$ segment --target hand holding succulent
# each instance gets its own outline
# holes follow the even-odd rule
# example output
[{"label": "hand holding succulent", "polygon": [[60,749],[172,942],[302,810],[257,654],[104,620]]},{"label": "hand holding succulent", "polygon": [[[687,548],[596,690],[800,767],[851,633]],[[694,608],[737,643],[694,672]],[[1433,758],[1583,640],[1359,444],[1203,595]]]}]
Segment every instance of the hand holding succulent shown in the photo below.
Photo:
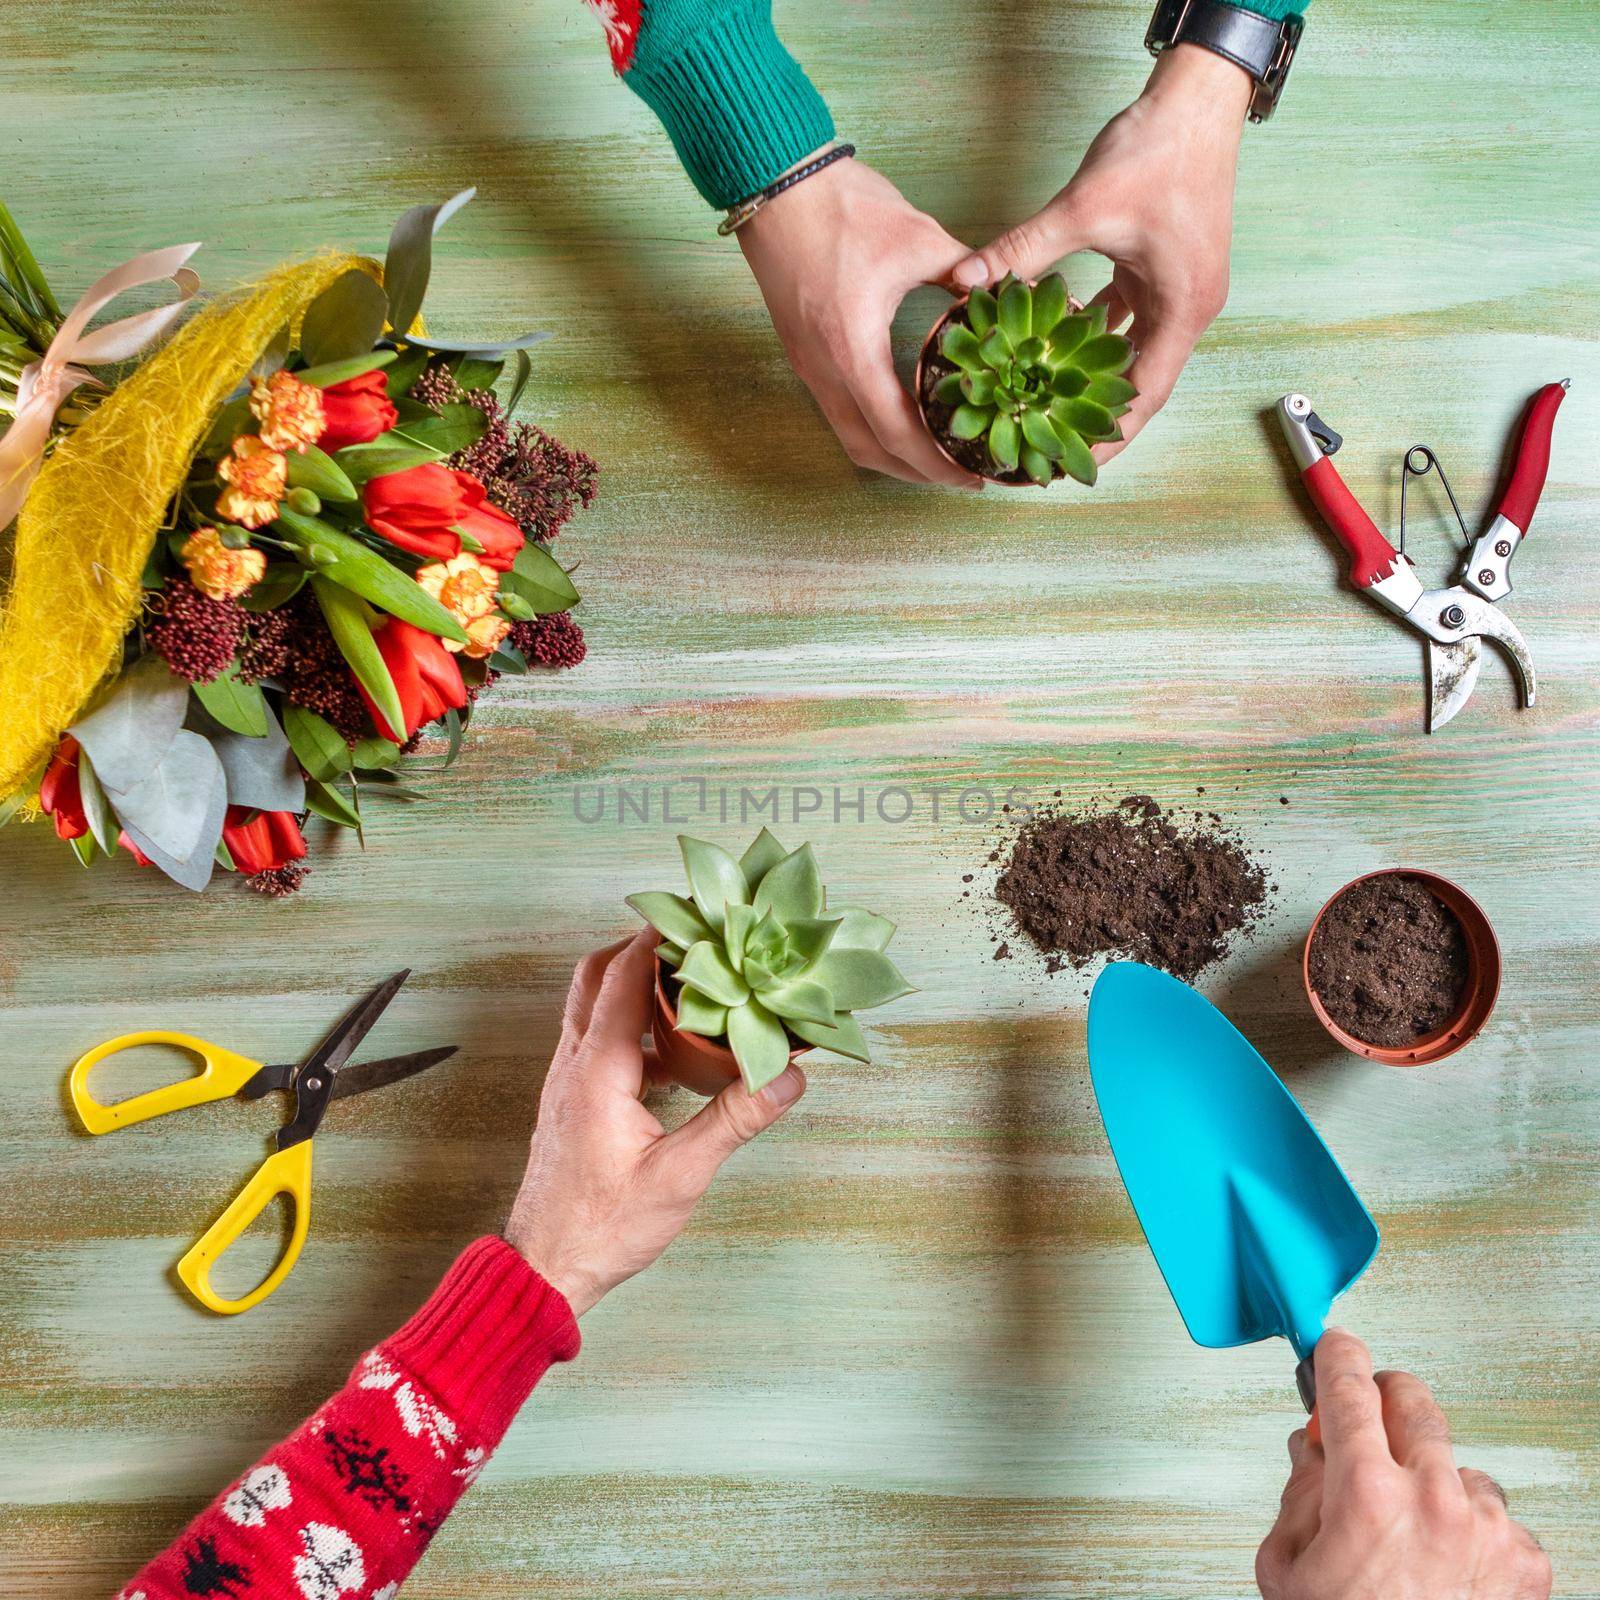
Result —
[{"label": "hand holding succulent", "polygon": [[1089,445],[1122,437],[1118,423],[1137,391],[1122,374],[1134,356],[1129,340],[1107,330],[1104,306],[1071,311],[1066,283],[1060,274],[1050,274],[1032,287],[1008,274],[994,290],[974,289],[960,314],[948,321],[937,350],[952,368],[933,386],[932,397],[952,409],[945,426],[954,441],[984,441],[990,463],[1007,473],[1020,471],[1042,486],[1065,474],[1092,486],[1098,473]]},{"label": "hand holding succulent", "polygon": [[887,919],[857,907],[828,908],[816,859],[809,843],[789,853],[765,827],[738,861],[714,844],[680,835],[691,896],[649,891],[626,899],[664,938],[656,953],[676,972],[678,1029],[712,1039],[726,1037],[749,1091],[756,1092],[785,1070],[795,1039],[867,1062],[866,1044],[852,1011],[881,1005],[911,991],[885,950],[895,928]]}]

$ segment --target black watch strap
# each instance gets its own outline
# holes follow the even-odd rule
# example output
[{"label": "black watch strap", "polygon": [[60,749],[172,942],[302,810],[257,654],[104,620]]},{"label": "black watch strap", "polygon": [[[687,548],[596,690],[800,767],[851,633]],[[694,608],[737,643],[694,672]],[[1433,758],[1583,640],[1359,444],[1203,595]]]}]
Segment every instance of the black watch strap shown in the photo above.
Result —
[{"label": "black watch strap", "polygon": [[1146,37],[1146,48],[1154,55],[1178,43],[1195,44],[1233,62],[1255,79],[1256,87],[1249,110],[1249,121],[1261,122],[1270,117],[1281,94],[1303,29],[1303,19],[1297,15],[1275,20],[1221,0],[1158,0]]}]

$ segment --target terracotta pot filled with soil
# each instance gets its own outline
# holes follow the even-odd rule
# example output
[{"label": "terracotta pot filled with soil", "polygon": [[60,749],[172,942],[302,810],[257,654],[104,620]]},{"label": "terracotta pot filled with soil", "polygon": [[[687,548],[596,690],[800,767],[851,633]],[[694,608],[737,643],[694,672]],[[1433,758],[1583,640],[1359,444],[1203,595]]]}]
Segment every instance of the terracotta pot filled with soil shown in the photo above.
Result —
[{"label": "terracotta pot filled with soil", "polygon": [[1342,888],[1322,907],[1307,937],[1303,963],[1304,981],[1312,1009],[1327,1031],[1344,1047],[1372,1061],[1399,1066],[1429,1065],[1454,1053],[1480,1033],[1495,1005],[1501,977],[1501,955],[1497,939],[1483,909],[1459,887],[1436,873],[1397,867],[1365,875]]},{"label": "terracotta pot filled with soil", "polygon": [[[673,1080],[702,1095],[713,1096],[740,1076],[739,1066],[728,1044],[677,1028],[677,1002],[678,977],[657,955],[655,967],[655,988],[651,1022],[651,1034],[657,1057]],[[812,1048],[792,1038],[791,1062]]]}]

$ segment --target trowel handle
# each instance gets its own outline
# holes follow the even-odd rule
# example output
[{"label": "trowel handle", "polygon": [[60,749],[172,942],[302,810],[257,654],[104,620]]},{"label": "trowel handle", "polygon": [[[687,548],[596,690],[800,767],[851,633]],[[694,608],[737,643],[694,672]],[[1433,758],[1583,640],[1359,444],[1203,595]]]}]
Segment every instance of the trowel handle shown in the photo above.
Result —
[{"label": "trowel handle", "polygon": [[1316,1403],[1316,1385],[1313,1353],[1309,1354],[1298,1363],[1295,1370],[1295,1378],[1299,1396],[1307,1412],[1312,1413]]}]

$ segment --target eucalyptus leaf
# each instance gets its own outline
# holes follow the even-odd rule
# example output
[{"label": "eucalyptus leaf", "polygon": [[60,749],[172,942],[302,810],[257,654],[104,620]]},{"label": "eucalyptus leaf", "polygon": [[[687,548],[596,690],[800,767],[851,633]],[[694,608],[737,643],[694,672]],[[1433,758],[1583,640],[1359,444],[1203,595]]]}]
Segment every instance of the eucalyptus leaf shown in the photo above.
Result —
[{"label": "eucalyptus leaf", "polygon": [[205,813],[190,855],[181,859],[172,856],[125,817],[122,821],[130,840],[160,870],[181,886],[195,892],[203,890],[209,882],[217,859],[228,805],[227,786],[219,765]]},{"label": "eucalyptus leaf", "polygon": [[347,358],[301,369],[294,374],[301,382],[323,388],[330,387],[392,364],[399,358],[399,352],[393,349],[374,349],[365,353],[353,355]]},{"label": "eucalyptus leaf", "polygon": [[120,822],[141,839],[150,841],[168,859],[182,865],[201,853],[209,864],[216,838],[206,838],[215,792],[220,791],[226,803],[226,781],[219,759],[207,738],[181,727],[159,762],[139,782],[126,790],[109,792],[107,797]]},{"label": "eucalyptus leaf", "polygon": [[312,368],[368,354],[382,337],[388,306],[383,288],[365,271],[354,267],[333,281],[307,308],[301,324],[300,347],[303,359]]},{"label": "eucalyptus leaf", "polygon": [[209,739],[225,773],[228,803],[262,810],[299,812],[304,806],[305,785],[300,766],[281,725],[268,706],[266,731],[261,736],[247,736],[223,730],[201,708],[198,715],[191,714],[190,725]]},{"label": "eucalyptus leaf", "polygon": [[166,754],[183,725],[190,687],[173,674],[161,658],[150,653],[134,662],[123,674],[106,700],[67,729],[90,755],[102,785],[109,791],[124,792],[146,778]]},{"label": "eucalyptus leaf", "polygon": [[476,194],[475,188],[467,188],[440,204],[412,207],[401,215],[391,233],[384,268],[384,283],[387,294],[389,323],[399,338],[406,339],[421,311],[431,273],[433,235]]},{"label": "eucalyptus leaf", "polygon": [[755,1093],[779,1076],[788,1065],[790,1050],[788,1036],[782,1022],[753,998],[747,1004],[729,1010],[727,1022],[727,1036],[748,1091]]},{"label": "eucalyptus leaf", "polygon": [[498,359],[516,352],[523,352],[544,342],[553,336],[546,330],[537,330],[497,342],[484,344],[451,342],[413,334],[406,339],[409,344],[437,355],[459,355],[487,359]]},{"label": "eucalyptus leaf", "polygon": [[525,349],[517,349],[513,354],[513,380],[511,389],[504,409],[508,415],[513,414],[517,408],[532,374],[532,362]]},{"label": "eucalyptus leaf", "polygon": [[267,732],[269,712],[260,685],[242,682],[239,675],[239,664],[236,659],[218,676],[205,683],[196,682],[192,686],[193,693],[211,716],[223,727],[238,734],[259,737]]}]

